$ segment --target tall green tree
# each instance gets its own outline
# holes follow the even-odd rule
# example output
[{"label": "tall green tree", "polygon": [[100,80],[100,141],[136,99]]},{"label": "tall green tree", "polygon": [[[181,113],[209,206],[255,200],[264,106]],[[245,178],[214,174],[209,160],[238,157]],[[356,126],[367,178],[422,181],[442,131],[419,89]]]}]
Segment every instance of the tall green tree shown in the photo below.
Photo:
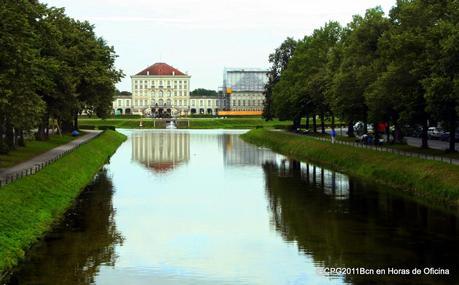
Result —
[{"label": "tall green tree", "polygon": [[42,74],[45,74],[44,83],[37,88],[40,95],[46,103],[46,111],[39,129],[38,137],[44,139],[47,135],[49,119],[57,119],[64,130],[78,129],[77,116],[83,109],[99,116],[104,117],[110,114],[113,97],[116,91],[115,84],[123,75],[121,71],[115,69],[114,64],[116,56],[113,47],[108,46],[104,40],[95,35],[93,26],[87,22],[81,22],[68,17],[63,9],[47,8],[40,24],[40,36],[43,40],[40,54]]},{"label": "tall green tree", "polygon": [[458,127],[459,111],[459,1],[440,1],[443,6],[431,5],[425,5],[427,9],[432,10],[436,20],[434,25],[430,26],[428,30],[427,53],[427,65],[430,66],[430,73],[428,77],[423,80],[423,85],[426,90],[425,96],[427,103],[427,110],[431,112],[433,117],[444,124],[450,132],[449,151],[456,151],[455,146],[455,133]]},{"label": "tall green tree", "polygon": [[283,119],[292,119],[294,122],[294,127],[299,127],[301,117],[305,115],[313,117],[313,127],[314,133],[317,129],[316,122],[316,115],[320,115],[322,119],[322,132],[325,132],[324,123],[324,116],[330,110],[325,95],[327,91],[327,81],[328,77],[327,68],[327,62],[328,54],[340,39],[342,28],[337,22],[329,22],[323,27],[314,31],[311,36],[306,36],[303,40],[299,42],[292,57],[291,58],[287,67],[282,73],[278,82],[273,89],[273,103],[275,115]]},{"label": "tall green tree", "polygon": [[34,73],[34,68],[37,64],[38,46],[40,40],[34,32],[34,26],[36,22],[41,16],[37,7],[32,1],[1,1],[0,4],[0,152],[5,153],[14,148],[18,144],[23,144],[23,131],[28,130],[36,126],[44,108],[44,103],[41,99],[34,91],[37,78]]},{"label": "tall green tree", "polygon": [[268,80],[265,86],[265,91],[264,93],[265,97],[263,113],[263,117],[266,120],[272,120],[274,116],[273,103],[272,95],[274,86],[277,84],[283,71],[287,68],[289,60],[293,55],[297,46],[298,42],[292,38],[288,37],[272,54],[269,55],[269,62],[271,63],[271,67],[267,74]]},{"label": "tall green tree", "polygon": [[353,137],[353,124],[357,121],[362,121],[366,124],[368,121],[368,108],[365,98],[365,94],[370,86],[376,79],[380,69],[378,62],[380,55],[378,47],[378,42],[381,36],[390,26],[388,19],[384,17],[384,13],[380,7],[367,10],[364,17],[357,15],[353,17],[353,21],[348,24],[344,31],[341,41],[329,55],[329,59],[328,66],[331,77],[328,99],[334,112],[340,115],[340,118],[348,122],[348,134]]},{"label": "tall green tree", "polygon": [[334,115],[331,109],[330,103],[327,99],[327,95],[329,92],[329,82],[331,78],[328,68],[328,64],[330,55],[337,46],[342,37],[343,29],[339,23],[331,21],[321,28],[314,31],[309,42],[309,47],[304,54],[304,65],[306,76],[304,93],[305,99],[305,108],[307,113],[311,112],[314,114],[313,121],[315,126],[315,115],[318,114],[321,119],[321,132],[325,134],[325,127],[324,123],[326,114]]},{"label": "tall green tree", "polygon": [[428,123],[432,115],[427,111],[426,89],[422,82],[431,75],[431,67],[429,62],[430,52],[427,48],[430,38],[430,31],[445,14],[448,0],[433,1],[417,0],[399,0],[390,13],[391,28],[382,35],[379,45],[385,70],[374,83],[372,92],[368,97],[369,104],[373,103],[373,109],[395,123],[396,127],[402,124],[417,125],[422,125],[422,147],[427,148],[428,144],[427,135]]},{"label": "tall green tree", "polygon": [[114,66],[116,56],[113,47],[109,46],[102,38],[97,37],[91,24],[74,20],[66,15],[64,9],[50,8],[37,1],[20,0],[16,1],[0,1],[0,151],[5,152],[24,143],[23,132],[38,127],[38,139],[46,139],[49,128],[49,119],[57,119],[66,130],[77,128],[77,114],[83,110],[95,112],[102,117],[109,115],[115,90],[115,84],[124,74]]}]

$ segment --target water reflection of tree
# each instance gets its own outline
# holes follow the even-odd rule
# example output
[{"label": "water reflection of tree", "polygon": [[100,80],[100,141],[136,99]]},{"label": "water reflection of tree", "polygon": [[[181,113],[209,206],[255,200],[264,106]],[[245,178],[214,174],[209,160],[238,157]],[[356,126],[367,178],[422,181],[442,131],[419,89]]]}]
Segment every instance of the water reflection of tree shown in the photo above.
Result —
[{"label": "water reflection of tree", "polygon": [[48,235],[44,242],[32,250],[27,260],[21,268],[11,279],[10,284],[92,284],[101,264],[114,266],[116,258],[115,245],[122,243],[123,239],[116,227],[114,218],[115,210],[112,203],[113,189],[112,182],[105,171],[101,171],[92,184],[86,188],[79,198],[74,208],[67,213],[64,220],[52,233]]},{"label": "water reflection of tree", "polygon": [[[459,220],[453,215],[448,215],[396,196],[384,191],[375,191],[372,186],[350,180],[346,199],[337,199],[328,188],[335,183],[323,179],[325,170],[312,165],[301,165],[297,162],[292,161],[285,163],[268,162],[263,165],[266,179],[266,190],[269,201],[272,223],[276,230],[280,232],[283,238],[288,241],[294,241],[298,244],[299,250],[311,256],[317,265],[331,267],[400,268],[447,267],[455,276],[439,278],[434,276],[410,277],[383,276],[378,278],[380,282],[392,282],[394,278],[404,279],[406,283],[420,284],[436,281],[440,284],[452,284],[458,281],[456,269],[459,265],[458,255],[459,249]],[[346,276],[347,281],[357,284],[364,284],[374,277],[356,276]]]}]

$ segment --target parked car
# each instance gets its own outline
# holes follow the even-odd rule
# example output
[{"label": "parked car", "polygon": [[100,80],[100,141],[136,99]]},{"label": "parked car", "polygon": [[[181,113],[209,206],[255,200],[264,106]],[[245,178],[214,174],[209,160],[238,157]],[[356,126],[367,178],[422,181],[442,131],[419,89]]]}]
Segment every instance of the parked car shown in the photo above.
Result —
[{"label": "parked car", "polygon": [[[445,132],[440,136],[440,140],[443,141],[449,141],[450,137],[450,132]],[[455,135],[455,141],[458,142],[459,142],[459,130],[456,130]]]},{"label": "parked car", "polygon": [[[356,134],[359,135],[363,135],[365,133],[364,126],[364,122],[360,121],[359,121],[355,123],[353,127]],[[374,130],[373,125],[374,124],[367,124],[367,132],[372,132]]]},{"label": "parked car", "polygon": [[445,132],[439,128],[435,127],[429,127],[428,130],[428,135],[429,139],[440,139],[441,135]]}]

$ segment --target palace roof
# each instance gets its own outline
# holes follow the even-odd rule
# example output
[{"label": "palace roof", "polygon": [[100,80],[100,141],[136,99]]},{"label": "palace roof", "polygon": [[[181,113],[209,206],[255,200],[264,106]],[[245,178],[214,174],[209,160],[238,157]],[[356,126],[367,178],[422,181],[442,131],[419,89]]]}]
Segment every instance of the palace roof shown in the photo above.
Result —
[{"label": "palace roof", "polygon": [[186,74],[175,68],[165,63],[156,63],[146,68],[140,72],[135,75],[143,75],[162,76],[184,75],[186,75]]}]

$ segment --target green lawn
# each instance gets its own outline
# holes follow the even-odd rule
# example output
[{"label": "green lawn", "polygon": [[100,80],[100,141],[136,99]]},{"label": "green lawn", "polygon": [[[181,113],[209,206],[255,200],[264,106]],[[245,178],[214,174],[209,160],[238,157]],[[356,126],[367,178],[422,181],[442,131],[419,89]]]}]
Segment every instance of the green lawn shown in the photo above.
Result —
[{"label": "green lawn", "polygon": [[418,153],[423,155],[434,156],[442,156],[447,158],[458,159],[459,159],[459,153],[457,152],[453,153],[442,150],[427,148],[429,149],[424,149],[417,147],[404,144],[396,144],[394,145],[386,145],[389,147],[402,151],[414,153]]},{"label": "green lawn", "polygon": [[[281,121],[277,120],[267,121],[259,117],[253,118],[226,118],[222,119],[218,118],[198,118],[178,119],[182,122],[177,126],[180,128],[188,128],[187,120],[190,120],[190,129],[252,129],[258,127],[285,128],[292,125],[292,121]],[[122,119],[79,119],[80,126],[84,129],[84,126],[96,126],[111,125],[117,128],[139,128],[140,119],[134,119],[130,118]],[[153,123],[153,119],[147,118],[143,118],[143,128],[154,128],[154,124],[157,128],[163,128],[166,126],[162,122],[158,119],[156,124]],[[303,119],[303,125],[305,122]]]},{"label": "green lawn", "polygon": [[5,155],[0,154],[0,168],[5,168],[13,166],[45,152],[58,146],[66,143],[74,139],[70,134],[65,134],[61,136],[57,135],[50,136],[49,140],[44,141],[28,140],[25,147],[19,147]]},{"label": "green lawn", "polygon": [[[179,120],[185,122],[188,120],[190,121],[190,128],[195,129],[217,129],[221,128],[230,129],[236,129],[255,128],[258,126],[281,127],[292,125],[292,121],[283,121],[275,120],[266,122],[266,121],[260,118],[228,118],[224,119],[212,118],[191,118]],[[80,119],[79,122],[81,126],[94,126],[111,125],[117,128],[139,128],[140,119]],[[143,128],[153,128],[154,126],[153,119],[142,119],[143,124]],[[164,128],[161,120],[156,120],[156,128]],[[183,123],[178,126],[187,128],[187,124]]]},{"label": "green lawn", "polygon": [[114,131],[106,131],[98,137],[92,140],[33,175],[22,178],[12,183],[0,188],[0,276],[7,270],[13,267],[24,257],[27,250],[32,245],[48,231],[49,231],[54,223],[59,220],[66,211],[73,203],[81,191],[87,185],[93,180],[94,176],[106,162],[108,157],[113,154],[118,147],[127,137]]},{"label": "green lawn", "polygon": [[300,136],[285,132],[262,129],[257,129],[240,136],[245,140],[251,143],[268,147],[276,151],[299,160],[305,160],[320,164],[370,181],[390,186],[403,191],[410,190],[426,200],[444,201],[455,204],[459,203],[459,166],[435,161],[403,156],[393,153],[382,152],[375,150],[358,148],[351,146],[319,141],[307,136]]}]

